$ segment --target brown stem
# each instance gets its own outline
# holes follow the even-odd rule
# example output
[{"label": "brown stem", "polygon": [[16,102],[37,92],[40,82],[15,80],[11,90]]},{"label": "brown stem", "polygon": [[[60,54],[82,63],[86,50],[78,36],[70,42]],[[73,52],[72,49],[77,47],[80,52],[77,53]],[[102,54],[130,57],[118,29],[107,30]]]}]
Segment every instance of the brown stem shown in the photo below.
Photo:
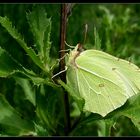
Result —
[{"label": "brown stem", "polygon": [[[69,4],[62,4],[61,7],[61,24],[60,39],[61,43],[60,41],[61,45],[60,43],[60,50],[65,50],[65,46],[66,30],[67,14],[69,13],[69,9],[71,9],[67,7],[69,7]],[[64,101],[64,113],[65,129],[65,135],[68,135],[69,132],[71,127],[70,118],[70,114],[69,101],[68,94],[64,89],[63,103]],[[60,61],[59,70],[61,71],[65,69],[65,60],[63,59]],[[60,77],[62,81],[66,83],[66,73],[64,72],[62,73],[61,73]],[[65,53],[66,52],[62,51],[60,53],[60,57],[58,58],[62,58],[64,57]]]}]

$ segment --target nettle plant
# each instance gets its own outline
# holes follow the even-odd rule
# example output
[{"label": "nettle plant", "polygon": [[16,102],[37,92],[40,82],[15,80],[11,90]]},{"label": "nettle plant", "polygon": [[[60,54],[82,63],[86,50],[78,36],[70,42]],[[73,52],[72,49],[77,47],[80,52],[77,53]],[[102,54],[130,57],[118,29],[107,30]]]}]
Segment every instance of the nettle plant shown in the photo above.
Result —
[{"label": "nettle plant", "polygon": [[[116,57],[101,51],[92,49],[85,51],[80,43],[65,56],[66,64],[65,68],[66,74],[66,83],[59,78],[61,71],[55,75],[54,72],[58,65],[61,60],[53,60],[50,55],[51,43],[50,39],[51,33],[51,19],[47,17],[46,9],[40,8],[34,8],[32,12],[27,13],[27,19],[34,38],[34,47],[29,47],[22,36],[12,24],[10,20],[6,17],[0,17],[0,23],[17,42],[22,49],[27,53],[27,55],[39,69],[39,72],[34,72],[34,69],[29,69],[25,67],[16,60],[4,48],[0,47],[0,77],[9,79],[13,79],[20,88],[15,91],[13,102],[10,102],[4,94],[0,93],[0,131],[1,135],[15,135],[19,136],[30,135],[36,136],[71,135],[75,135],[76,130],[83,126],[85,126],[91,122],[95,122],[99,126],[95,128],[98,136],[111,136],[112,129],[115,129],[115,124],[119,118],[123,116],[128,117],[137,128],[140,129],[140,98],[139,94],[140,86],[140,68],[128,61]],[[67,112],[63,99],[64,94],[69,94],[69,102],[70,110]],[[98,34],[95,29],[96,34],[95,39],[95,46],[100,49],[100,40]],[[70,118],[68,119],[66,113],[70,114]],[[68,128],[66,128],[69,120],[70,124]],[[20,93],[24,93],[24,95],[19,95]]]}]

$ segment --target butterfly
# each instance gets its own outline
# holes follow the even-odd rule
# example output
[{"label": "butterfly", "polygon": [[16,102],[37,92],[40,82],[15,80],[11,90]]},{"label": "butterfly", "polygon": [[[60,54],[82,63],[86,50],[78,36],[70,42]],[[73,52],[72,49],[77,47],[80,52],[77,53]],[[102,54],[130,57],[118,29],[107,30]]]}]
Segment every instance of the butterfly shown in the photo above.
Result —
[{"label": "butterfly", "polygon": [[97,113],[104,117],[104,116],[125,104],[126,101],[132,96],[139,93],[140,89],[140,68],[134,64],[130,62],[116,57],[102,51],[92,49],[84,51],[82,46],[79,42],[76,46],[69,54],[69,56],[66,65],[67,68],[66,75],[67,86],[73,91],[73,95],[77,98],[78,97],[83,99],[84,101],[84,105],[83,109],[84,111],[88,111],[93,113]]}]

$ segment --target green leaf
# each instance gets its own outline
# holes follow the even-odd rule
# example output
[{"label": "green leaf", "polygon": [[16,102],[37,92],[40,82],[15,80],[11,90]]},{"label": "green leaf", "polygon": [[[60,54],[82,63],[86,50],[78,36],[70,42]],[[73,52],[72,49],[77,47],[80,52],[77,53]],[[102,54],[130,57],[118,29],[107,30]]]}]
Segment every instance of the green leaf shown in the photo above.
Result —
[{"label": "green leaf", "polygon": [[18,32],[13,26],[12,28],[12,23],[10,21],[7,17],[0,17],[0,22],[1,24],[8,32],[20,45],[31,58],[35,64],[41,68],[42,70],[46,71],[46,70],[43,66],[43,64],[39,58],[36,54],[34,50],[33,49],[28,47],[26,43],[20,33],[18,33]]},{"label": "green leaf", "polygon": [[32,32],[34,36],[34,39],[37,45],[36,45],[38,52],[39,55],[45,66],[47,67],[47,66],[49,62],[49,56],[51,44],[50,40],[51,26],[51,19],[49,18],[47,18],[47,14],[44,8],[39,6],[35,6],[32,12],[28,13],[27,14],[27,18]]},{"label": "green leaf", "polygon": [[128,104],[128,106],[127,107],[121,110],[120,111],[119,115],[121,116],[122,115],[128,117],[139,130],[140,132],[140,116],[139,118],[140,114],[140,110],[139,112],[140,108],[140,95],[136,95],[136,97],[133,102],[134,103]]},{"label": "green leaf", "polygon": [[0,47],[0,77],[5,77],[13,75],[15,76],[27,78],[27,77],[32,80],[35,84],[41,84],[44,80],[44,79],[37,76],[34,72],[29,70],[25,68],[14,59],[10,54]]},{"label": "green leaf", "polygon": [[22,135],[28,133],[32,131],[34,131],[33,124],[31,121],[23,119],[21,114],[18,113],[7,101],[3,95],[0,95],[0,115],[1,113],[0,118],[0,124],[7,128],[7,131],[4,133],[10,133],[12,135]]},{"label": "green leaf", "polygon": [[58,101],[58,98],[56,98],[56,93],[54,93],[53,89],[48,86],[47,87],[47,91],[49,92],[45,93],[44,94],[45,90],[44,87],[45,87],[44,85],[40,85],[39,89],[38,87],[38,92],[42,93],[40,94],[36,94],[36,105],[37,103],[36,113],[38,117],[41,121],[44,126],[49,134],[49,135],[53,133],[56,133],[55,126],[56,128],[57,122],[59,118],[55,116],[59,116],[58,115],[54,109],[57,109],[53,107],[55,106],[57,101]]},{"label": "green leaf", "polygon": [[0,47],[0,77],[5,77],[12,76],[19,77],[27,79],[32,80],[35,85],[39,85],[43,83],[51,86],[57,89],[58,88],[60,87],[51,81],[47,79],[44,79],[35,74],[34,72],[25,68],[20,64],[6,51]]},{"label": "green leaf", "polygon": [[17,61],[13,59],[5,50],[0,47],[0,77],[6,77],[16,72],[17,71],[23,71],[23,67],[16,62]]},{"label": "green leaf", "polygon": [[29,80],[21,78],[15,78],[17,83],[22,87],[25,94],[26,99],[30,101],[34,106],[36,105],[36,101],[35,90],[34,92],[30,84]]},{"label": "green leaf", "polygon": [[42,127],[44,126],[34,123],[35,125],[35,130],[38,136],[49,136],[49,134],[45,128]]}]

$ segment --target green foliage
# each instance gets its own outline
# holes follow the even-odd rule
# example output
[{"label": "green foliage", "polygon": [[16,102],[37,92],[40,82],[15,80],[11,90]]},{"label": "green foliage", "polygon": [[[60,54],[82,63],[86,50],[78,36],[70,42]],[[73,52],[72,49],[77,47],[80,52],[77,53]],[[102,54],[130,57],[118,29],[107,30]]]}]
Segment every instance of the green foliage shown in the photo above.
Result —
[{"label": "green foliage", "polygon": [[19,64],[15,62],[17,61],[13,61],[15,60],[11,57],[9,55],[4,49],[0,48],[0,65],[1,63],[0,68],[1,68],[0,71],[0,75],[1,77],[5,77],[13,73],[17,70],[18,71],[19,70],[23,70],[23,68],[19,65],[17,65]]},{"label": "green foliage", "polygon": [[[20,33],[13,27],[12,28],[12,23],[10,21],[7,17],[0,17],[0,23],[19,44],[38,67],[42,69],[42,73],[38,74],[33,72],[33,70],[30,70],[26,68],[11,56],[5,49],[1,48],[0,49],[0,76],[3,77],[14,77],[15,81],[16,81],[16,85],[20,86],[21,92],[17,87],[16,89],[14,93],[14,100],[9,102],[14,106],[17,111],[21,112],[22,115],[26,117],[30,120],[32,120],[32,128],[26,128],[26,124],[27,122],[23,122],[24,126],[23,124],[23,130],[18,128],[16,131],[13,124],[7,127],[8,124],[2,123],[2,128],[5,128],[5,134],[14,135],[27,135],[31,133],[31,131],[35,131],[37,131],[32,134],[36,136],[36,132],[40,134],[37,135],[40,135],[44,133],[50,135],[55,133],[54,126],[57,127],[57,119],[52,120],[55,113],[56,113],[55,108],[52,111],[52,107],[56,105],[55,100],[58,97],[54,97],[54,94],[52,94],[52,90],[46,93],[44,89],[44,91],[43,95],[39,94],[43,92],[39,90],[36,90],[40,87],[44,86],[41,84],[46,84],[52,87],[57,90],[59,90],[58,86],[54,84],[51,80],[52,79],[48,80],[48,77],[52,77],[50,72],[49,74],[49,65],[50,57],[49,59],[50,45],[50,41],[51,23],[50,19],[47,18],[46,15],[45,9],[41,9],[38,7],[39,8],[34,8],[32,13],[28,13],[27,16],[31,30],[32,31],[35,38],[35,46],[37,47],[35,51],[31,47],[29,48],[26,43],[22,38]],[[27,104],[26,109],[26,110],[23,109],[22,104]],[[16,115],[15,122],[17,118],[17,124],[18,124],[23,123],[19,121]],[[40,18],[35,18],[36,13],[40,14]],[[24,92],[24,96],[20,97],[18,94]],[[32,112],[30,117],[29,115],[28,117],[28,111]],[[50,109],[50,107],[52,100],[54,102]],[[49,99],[47,99],[47,94],[50,94]],[[21,132],[25,129],[26,130],[25,133]],[[34,25],[31,23],[40,23]],[[40,28],[36,31],[34,31],[38,27]],[[10,111],[6,114],[10,115]],[[14,116],[8,116],[11,117],[14,119]],[[31,84],[29,80],[33,81],[31,82]],[[35,92],[39,91],[39,93],[37,93]],[[42,130],[44,132],[39,132]],[[36,51],[37,49],[37,53],[36,55]],[[48,76],[47,78],[46,75]],[[19,100],[20,102],[17,101]],[[33,112],[35,111],[36,113]],[[34,126],[33,124],[34,121]]]},{"label": "green foliage", "polygon": [[33,124],[31,120],[27,120],[23,119],[21,114],[16,111],[6,100],[3,95],[0,95],[0,109],[1,113],[0,118],[0,123],[3,127],[2,126],[1,134],[3,133],[11,135],[24,135],[22,134],[26,133],[30,131],[33,131]]},{"label": "green foliage", "polygon": [[36,45],[36,46],[38,53],[39,56],[45,66],[48,67],[49,57],[51,44],[50,40],[51,24],[51,19],[49,18],[47,18],[47,13],[46,15],[45,9],[42,9],[44,8],[37,6],[39,7],[34,7],[33,12],[29,13],[27,13],[27,17],[32,33],[33,33]]},{"label": "green foliage", "polygon": [[41,68],[43,69],[43,65],[41,61],[39,59],[35,53],[33,49],[29,48],[25,42],[24,43],[24,38],[23,40],[20,34],[19,34],[15,28],[13,28],[11,23],[7,17],[0,17],[0,23],[1,23],[3,27],[5,27],[11,36],[16,40],[32,59],[34,62],[36,64]]},{"label": "green foliage", "polygon": [[[52,79],[55,67],[57,71],[57,61],[59,54],[60,30],[60,4],[9,4],[0,4],[0,22],[2,26],[0,28],[1,32],[0,33],[1,38],[0,43],[0,94],[0,136],[27,136],[31,135],[36,136],[42,136],[65,135],[64,130],[64,106],[62,97],[64,96],[63,87],[69,94],[70,109],[72,128],[68,135],[73,136],[127,136],[140,135],[139,103],[140,99],[139,94],[129,99],[124,105],[103,117],[98,114],[87,112],[83,112],[84,100],[77,94],[75,94],[76,86],[75,81],[73,81],[73,88],[69,88],[63,81],[59,80],[55,83]],[[67,21],[67,29],[66,42],[71,45],[75,45],[80,42],[83,43],[84,33],[84,25],[87,24],[88,28],[86,43],[84,45],[84,49],[93,49],[102,50],[117,57],[128,59],[139,66],[140,66],[140,51],[139,47],[140,41],[140,36],[139,5],[134,4],[130,5],[117,4],[75,4],[72,9],[72,12]]]},{"label": "green foliage", "polygon": [[17,84],[18,84],[23,88],[25,95],[26,99],[30,101],[35,107],[36,105],[36,101],[35,92],[33,91],[31,86],[29,80],[20,78],[16,78],[16,80]]}]

